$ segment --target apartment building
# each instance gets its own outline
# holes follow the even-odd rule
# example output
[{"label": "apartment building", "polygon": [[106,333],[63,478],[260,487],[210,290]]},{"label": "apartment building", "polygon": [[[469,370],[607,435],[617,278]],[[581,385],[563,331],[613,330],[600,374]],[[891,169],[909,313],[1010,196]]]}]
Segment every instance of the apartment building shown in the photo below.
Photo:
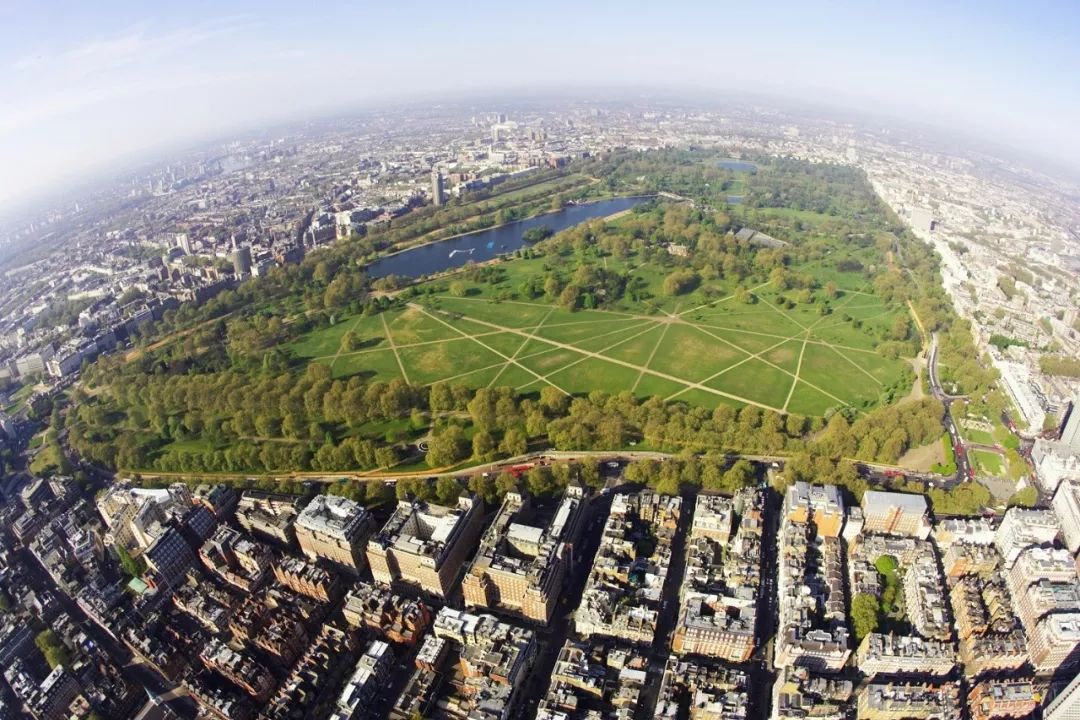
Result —
[{"label": "apartment building", "polygon": [[531,498],[516,492],[507,493],[495,519],[484,535],[476,554],[462,582],[466,607],[498,608],[538,623],[549,623],[559,600],[565,576],[574,563],[573,547],[580,533],[585,511],[585,495],[580,487],[570,486],[552,512],[536,506]]},{"label": "apartment building", "polygon": [[317,495],[298,515],[295,524],[296,537],[303,553],[312,560],[324,559],[342,568],[356,572],[364,567],[366,543],[374,528],[371,516],[361,505],[343,497],[327,495]]}]

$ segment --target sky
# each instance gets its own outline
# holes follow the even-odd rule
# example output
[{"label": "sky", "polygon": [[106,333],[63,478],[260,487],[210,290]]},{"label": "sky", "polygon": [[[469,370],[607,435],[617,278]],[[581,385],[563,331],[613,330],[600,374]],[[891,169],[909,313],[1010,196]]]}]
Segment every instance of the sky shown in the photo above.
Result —
[{"label": "sky", "polygon": [[271,124],[400,101],[543,89],[688,87],[720,92],[748,92],[882,114],[957,131],[960,136],[992,141],[1080,170],[1080,2],[920,2],[727,1],[605,2],[550,0],[538,3],[409,0],[299,3],[270,0],[156,2],[0,0],[0,216],[30,198],[150,154]]}]

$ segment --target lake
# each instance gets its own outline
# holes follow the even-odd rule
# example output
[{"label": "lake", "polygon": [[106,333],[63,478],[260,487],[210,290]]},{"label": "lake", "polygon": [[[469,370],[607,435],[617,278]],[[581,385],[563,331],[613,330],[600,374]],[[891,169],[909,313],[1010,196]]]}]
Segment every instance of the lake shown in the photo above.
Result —
[{"label": "lake", "polygon": [[717,165],[724,169],[736,172],[747,172],[754,173],[757,169],[757,165],[751,162],[738,160],[729,158],[717,161]]},{"label": "lake", "polygon": [[653,199],[652,197],[623,197],[581,205],[569,206],[561,210],[504,225],[446,239],[384,257],[373,262],[367,268],[368,277],[377,278],[393,274],[406,277],[416,277],[440,272],[472,262],[478,263],[512,252],[526,246],[522,235],[531,228],[546,226],[558,232],[592,219],[609,216]]}]

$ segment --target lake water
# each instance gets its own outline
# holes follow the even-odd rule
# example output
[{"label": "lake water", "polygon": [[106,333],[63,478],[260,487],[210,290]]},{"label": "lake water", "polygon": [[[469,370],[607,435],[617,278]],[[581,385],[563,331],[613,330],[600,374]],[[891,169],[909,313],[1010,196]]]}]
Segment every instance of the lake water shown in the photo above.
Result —
[{"label": "lake water", "polygon": [[590,220],[623,211],[653,199],[649,197],[608,199],[583,205],[568,206],[562,210],[492,228],[438,241],[379,259],[370,264],[367,269],[368,277],[377,278],[393,274],[406,277],[416,277],[462,266],[469,262],[479,263],[527,246],[522,235],[531,228],[546,226],[558,232]]},{"label": "lake water", "polygon": [[716,162],[718,166],[724,169],[736,172],[756,172],[757,168],[756,164],[746,161],[742,161],[734,159],[722,159]]}]

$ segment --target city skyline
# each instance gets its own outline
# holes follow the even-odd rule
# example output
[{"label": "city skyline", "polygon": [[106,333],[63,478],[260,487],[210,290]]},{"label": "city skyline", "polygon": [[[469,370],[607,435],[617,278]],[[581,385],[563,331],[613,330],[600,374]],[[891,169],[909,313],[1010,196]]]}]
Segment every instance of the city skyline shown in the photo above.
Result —
[{"label": "city skyline", "polygon": [[[0,154],[10,160],[0,174],[0,215],[7,215],[55,186],[71,184],[149,156],[261,127],[404,101],[421,102],[549,88],[585,94],[606,86],[624,93],[686,90],[684,94],[748,93],[918,122],[1012,148],[1030,159],[1050,158],[1074,172],[1080,165],[1080,143],[1067,131],[1077,124],[1080,105],[1068,71],[1077,65],[1077,50],[1068,42],[1078,25],[1077,10],[1048,3],[1029,10],[1003,5],[942,9],[923,4],[903,7],[904,14],[837,4],[823,9],[784,4],[767,17],[746,8],[684,5],[677,8],[552,6],[541,14],[486,5],[457,8],[429,5],[406,12],[389,7],[325,8],[317,15],[275,5],[271,12],[235,3],[226,14],[219,7],[196,3],[147,15],[141,9],[114,2],[105,8],[9,6],[0,54],[0,107]],[[334,27],[357,27],[355,39],[323,39],[330,20]]]}]

